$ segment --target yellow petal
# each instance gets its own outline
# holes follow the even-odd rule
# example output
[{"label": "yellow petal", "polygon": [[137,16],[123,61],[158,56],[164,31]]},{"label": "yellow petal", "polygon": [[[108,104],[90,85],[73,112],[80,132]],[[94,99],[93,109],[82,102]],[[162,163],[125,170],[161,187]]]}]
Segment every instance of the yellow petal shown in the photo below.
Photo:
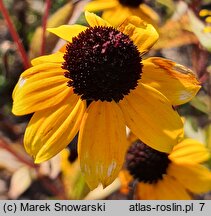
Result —
[{"label": "yellow petal", "polygon": [[102,17],[104,19],[110,23],[114,26],[116,27],[123,23],[125,20],[127,18],[132,15],[132,14],[131,10],[127,7],[124,7],[120,5],[117,7],[115,7],[110,9],[103,12]]},{"label": "yellow petal", "polygon": [[201,163],[206,161],[210,158],[210,154],[208,150],[208,149],[204,148],[206,147],[198,141],[193,139],[184,139],[184,140],[174,147],[173,151],[172,152],[169,156],[169,159],[178,163],[188,162],[193,163]]},{"label": "yellow petal", "polygon": [[129,95],[124,98],[119,104],[123,112],[127,125],[137,137],[141,140],[146,144],[155,149],[162,152],[170,152],[175,144],[182,138],[183,134],[183,125],[181,119],[176,111],[175,112],[168,100],[159,92],[153,88],[144,84],[140,84],[135,90],[131,91]]},{"label": "yellow petal", "polygon": [[108,0],[104,1],[100,0],[101,1],[94,1],[90,2],[85,6],[85,10],[92,12],[97,11],[105,10],[118,6],[119,4],[117,0]]},{"label": "yellow petal", "polygon": [[155,28],[150,24],[145,23],[144,21],[139,18],[135,16],[130,16],[118,27],[118,31],[119,30],[125,34],[127,34],[138,48],[142,54],[143,54],[149,51],[149,50],[154,44],[157,40],[158,40],[159,36]]},{"label": "yellow petal", "polygon": [[64,74],[65,70],[64,70],[60,67],[62,66],[61,63],[51,63],[47,62],[47,63],[37,65],[33,67],[31,67],[23,72],[21,75],[22,79],[23,77],[24,79],[36,74],[41,73],[45,73],[49,71],[56,71],[60,74]]},{"label": "yellow petal", "polygon": [[126,140],[126,129],[121,111],[115,102],[104,102],[99,101],[95,102],[92,102],[87,111],[84,115],[80,129],[79,136],[79,157],[81,169],[90,188],[93,189],[97,187],[101,182],[104,188],[105,187],[112,183],[118,175],[121,168],[124,160],[125,154],[128,144]]},{"label": "yellow petal", "polygon": [[[158,24],[160,20],[159,16],[152,8],[145,4],[140,4],[138,9],[139,11],[139,17],[144,20],[148,23],[153,24]],[[134,13],[135,12],[134,10],[136,9],[133,9]],[[133,14],[136,15],[136,13]]]},{"label": "yellow petal", "polygon": [[16,92],[21,89],[21,87],[25,84],[26,78],[27,78],[35,74],[37,74],[41,72],[41,73],[45,71],[52,70],[54,70],[55,67],[59,69],[60,66],[58,64],[46,63],[47,64],[42,64],[35,67],[31,67],[23,72],[20,76],[20,77],[13,91],[12,96],[13,100],[14,100]]},{"label": "yellow petal", "polygon": [[194,97],[201,87],[199,82],[194,75],[191,70],[187,68],[172,61],[157,57],[153,57],[143,61],[143,72],[141,82],[151,86],[151,87],[155,88],[163,94],[170,100],[173,105],[180,105],[185,103],[189,101]]},{"label": "yellow petal", "polygon": [[85,11],[85,17],[88,23],[91,27],[98,26],[111,26],[109,23],[93,13],[91,13],[87,11]]},{"label": "yellow petal", "polygon": [[23,115],[27,114],[53,106],[61,102],[65,98],[68,93],[72,93],[72,88],[67,87],[67,83],[68,79],[63,76],[64,70],[55,66],[50,68],[45,68],[44,64],[42,65],[36,66],[29,69],[28,72],[26,71],[22,74],[14,90],[13,95],[13,105],[12,112],[16,115]]},{"label": "yellow petal", "polygon": [[83,31],[85,31],[87,27],[76,24],[72,25],[62,25],[56,28],[48,28],[47,30],[52,33],[65,40],[69,42],[72,42],[72,38],[78,36],[78,34],[82,32]]},{"label": "yellow petal", "polygon": [[164,179],[158,181],[155,186],[155,191],[153,192],[157,195],[157,199],[160,200],[190,200],[191,198],[190,196],[185,189],[186,188],[175,179],[167,175],[162,178]]},{"label": "yellow petal", "polygon": [[158,199],[156,197],[155,191],[154,184],[152,184],[140,182],[140,183],[137,184],[137,187],[135,193],[136,193],[136,197],[135,198],[139,200],[154,200]]},{"label": "yellow petal", "polygon": [[24,140],[24,145],[27,151],[30,155],[34,157],[36,164],[47,160],[59,153],[63,149],[67,146],[77,133],[79,129],[81,120],[83,116],[85,109],[85,102],[81,101],[78,96],[69,94],[61,103],[51,108],[36,112],[33,116],[28,125],[25,133]]},{"label": "yellow petal", "polygon": [[64,62],[63,55],[64,57],[64,53],[62,52],[58,52],[53,54],[52,54],[38,57],[32,60],[31,63],[33,66],[38,65],[40,64],[49,62],[50,63],[61,63],[61,64]]},{"label": "yellow petal", "polygon": [[191,164],[187,163],[181,164],[171,163],[168,169],[168,173],[176,179],[186,188],[192,192],[197,193],[202,193],[207,192],[211,190],[211,172],[206,168],[201,165],[197,164]]}]

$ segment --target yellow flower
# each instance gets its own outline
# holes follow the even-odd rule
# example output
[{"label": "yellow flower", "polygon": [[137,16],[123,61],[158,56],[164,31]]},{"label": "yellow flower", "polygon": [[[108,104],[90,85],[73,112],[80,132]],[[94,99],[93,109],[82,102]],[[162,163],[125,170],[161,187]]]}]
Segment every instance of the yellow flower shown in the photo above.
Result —
[{"label": "yellow flower", "polygon": [[210,27],[211,21],[211,10],[204,9],[200,11],[199,15],[202,17],[206,17],[205,20],[205,21],[208,25],[204,28],[204,32],[209,33],[211,33],[211,25]]},{"label": "yellow flower", "polygon": [[149,23],[155,25],[153,26],[157,26],[159,22],[159,17],[156,12],[145,4],[144,5],[143,0],[132,0],[134,1],[128,0],[95,0],[88,3],[85,8],[87,11],[94,12],[99,11],[103,11],[102,18],[109,22],[110,23],[115,26],[117,26],[123,22],[124,22],[124,20],[130,16],[134,15],[139,17]]},{"label": "yellow flower", "polygon": [[123,170],[119,175],[121,183],[121,192],[126,194],[130,191],[128,185],[135,178],[138,182],[136,185],[134,197],[135,199],[168,200],[182,200],[191,199],[190,192],[197,194],[207,192],[211,190],[211,172],[200,163],[202,163],[209,159],[210,155],[208,151],[204,146],[204,145],[193,139],[187,138],[174,147],[172,152],[169,155],[164,153],[159,152],[147,146],[139,140],[135,140],[129,149],[126,158],[126,162],[127,170]]},{"label": "yellow flower", "polygon": [[78,152],[81,169],[89,186],[93,189],[101,182],[104,187],[110,184],[117,176],[122,166],[128,145],[126,137],[126,125],[141,139],[151,147],[164,152],[169,152],[183,135],[183,124],[177,112],[172,108],[172,104],[177,105],[188,101],[196,94],[200,87],[194,75],[186,68],[171,61],[160,58],[150,58],[142,61],[142,55],[148,51],[158,39],[158,34],[152,26],[145,23],[137,17],[130,17],[120,26],[115,29],[110,24],[94,14],[86,12],[86,19],[91,27],[86,27],[78,25],[64,25],[57,28],[52,28],[48,30],[69,42],[55,54],[39,57],[32,61],[32,67],[22,73],[13,93],[13,107],[12,112],[17,115],[34,114],[27,127],[24,138],[24,144],[27,152],[34,157],[36,163],[48,160],[67,146],[79,131]]}]

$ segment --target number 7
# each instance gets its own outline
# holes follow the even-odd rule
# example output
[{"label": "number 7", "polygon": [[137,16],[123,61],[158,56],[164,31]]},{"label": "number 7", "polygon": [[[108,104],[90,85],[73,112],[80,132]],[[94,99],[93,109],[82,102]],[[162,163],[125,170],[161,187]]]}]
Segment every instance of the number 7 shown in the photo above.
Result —
[{"label": "number 7", "polygon": [[201,206],[200,210],[201,212],[203,208],[205,204],[205,203],[199,203]]}]

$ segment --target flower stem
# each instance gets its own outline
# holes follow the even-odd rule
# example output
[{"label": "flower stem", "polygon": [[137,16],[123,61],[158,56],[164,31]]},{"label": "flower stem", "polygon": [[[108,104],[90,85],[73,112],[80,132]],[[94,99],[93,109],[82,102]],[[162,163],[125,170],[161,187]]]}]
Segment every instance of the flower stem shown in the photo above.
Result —
[{"label": "flower stem", "polygon": [[45,51],[46,41],[46,31],[47,21],[48,17],[51,4],[51,0],[46,0],[46,6],[45,13],[43,17],[42,24],[42,40],[41,51],[41,55],[44,55]]},{"label": "flower stem", "polygon": [[19,53],[23,61],[24,67],[26,70],[29,66],[29,63],[27,55],[23,46],[20,39],[18,34],[12,22],[8,12],[4,5],[3,0],[0,0],[0,10],[4,19],[7,24],[9,31],[12,37],[18,48]]}]

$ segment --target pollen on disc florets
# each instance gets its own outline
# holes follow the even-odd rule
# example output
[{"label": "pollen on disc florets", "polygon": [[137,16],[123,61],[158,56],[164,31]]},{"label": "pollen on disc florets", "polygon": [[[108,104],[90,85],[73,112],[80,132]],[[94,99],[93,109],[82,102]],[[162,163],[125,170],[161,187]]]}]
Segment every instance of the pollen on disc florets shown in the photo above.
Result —
[{"label": "pollen on disc florets", "polygon": [[62,68],[66,70],[65,76],[69,78],[68,86],[71,86],[76,94],[80,95],[81,99],[95,101],[99,100],[104,101],[119,101],[133,89],[138,85],[138,81],[141,77],[142,66],[140,53],[137,48],[129,37],[121,32],[111,27],[101,27],[90,27],[89,28],[72,39],[72,43],[67,44],[66,48],[66,52],[64,56],[64,62]]},{"label": "pollen on disc florets", "polygon": [[144,1],[142,0],[119,0],[119,2],[123,5],[130,7],[137,7]]},{"label": "pollen on disc florets", "polygon": [[136,140],[130,147],[127,153],[126,158],[126,166],[130,173],[132,175],[141,182],[150,183],[155,183],[159,180],[163,178],[163,175],[165,175],[170,162],[171,162],[168,158],[168,154],[155,150],[145,144],[139,140]]}]

